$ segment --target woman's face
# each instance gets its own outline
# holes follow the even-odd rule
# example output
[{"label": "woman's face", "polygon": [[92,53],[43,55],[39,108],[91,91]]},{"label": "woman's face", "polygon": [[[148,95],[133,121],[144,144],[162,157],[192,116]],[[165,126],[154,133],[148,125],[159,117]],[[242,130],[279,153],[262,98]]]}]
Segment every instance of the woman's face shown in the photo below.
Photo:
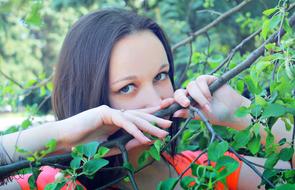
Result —
[{"label": "woman's face", "polygon": [[169,64],[164,47],[160,41],[152,32],[146,30],[131,34],[119,40],[115,45],[112,51],[110,63],[109,87],[111,107],[118,109],[139,109],[153,106],[157,106],[160,104],[161,100],[173,96],[173,88],[168,74],[169,68]]}]

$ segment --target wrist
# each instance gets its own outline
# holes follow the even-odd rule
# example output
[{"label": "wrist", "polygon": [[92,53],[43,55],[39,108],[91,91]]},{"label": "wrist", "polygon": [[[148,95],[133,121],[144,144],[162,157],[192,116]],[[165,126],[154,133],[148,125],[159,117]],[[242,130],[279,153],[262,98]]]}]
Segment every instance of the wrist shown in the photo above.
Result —
[{"label": "wrist", "polygon": [[69,129],[70,127],[69,123],[66,118],[65,120],[56,121],[54,127],[53,127],[56,134],[55,133],[57,144],[57,152],[69,152],[71,149],[71,147],[68,140],[68,136],[71,134]]}]

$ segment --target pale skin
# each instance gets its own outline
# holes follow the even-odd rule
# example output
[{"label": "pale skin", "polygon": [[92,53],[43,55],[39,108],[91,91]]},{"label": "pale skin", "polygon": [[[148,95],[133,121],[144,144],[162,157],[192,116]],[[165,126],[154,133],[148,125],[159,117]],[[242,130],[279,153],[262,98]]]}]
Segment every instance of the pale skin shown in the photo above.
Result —
[{"label": "pale skin", "polygon": [[[174,92],[168,75],[169,65],[165,51],[161,43],[154,34],[148,31],[141,31],[128,35],[117,42],[112,52],[110,63],[110,80],[109,84],[110,92],[109,96],[111,104],[110,107],[104,105],[81,113],[65,120],[49,123],[23,131],[19,139],[18,144],[23,148],[34,151],[41,150],[50,139],[56,139],[58,143],[57,152],[68,152],[74,146],[78,144],[94,140],[105,141],[109,135],[114,133],[119,128],[123,128],[135,138],[126,144],[131,163],[136,167],[138,158],[141,152],[147,148],[153,143],[142,132],[146,132],[159,138],[164,138],[168,133],[164,130],[170,127],[171,121],[153,116],[152,113],[168,106],[175,101],[184,107],[190,105],[186,95],[189,95],[198,103],[199,107],[206,115],[211,123],[230,127],[241,130],[248,126],[250,122],[250,116],[243,118],[235,118],[233,115],[236,109],[242,105],[249,105],[250,101],[237,93],[230,86],[226,85],[222,87],[212,96],[208,89],[208,85],[214,81],[216,77],[210,76],[201,76],[189,83],[186,89],[179,89]],[[135,175],[138,185],[143,189],[154,189],[159,182],[169,177],[169,170],[166,164],[162,161],[155,163],[139,173]],[[238,189],[255,189],[260,182],[259,177],[247,166],[243,163],[238,185]],[[292,135],[284,130],[283,123],[278,121],[273,128],[277,141],[284,137],[290,141]],[[14,152],[14,147],[17,137],[17,133],[3,136],[3,144],[12,156]],[[174,117],[187,117],[186,109],[174,113]],[[245,156],[251,161],[263,164],[265,159]],[[291,168],[289,163],[280,161],[276,167],[281,168]],[[10,184],[15,189],[19,189],[18,184],[14,182]],[[263,144],[265,140],[265,133],[261,130],[262,140]],[[110,154],[117,154],[118,150],[112,149]],[[152,125],[153,121],[160,127],[158,128]],[[17,159],[19,155],[16,153],[13,159]],[[172,168],[172,175],[176,176],[175,172]],[[127,110],[122,113],[121,109]],[[131,185],[126,184],[127,187]]]}]

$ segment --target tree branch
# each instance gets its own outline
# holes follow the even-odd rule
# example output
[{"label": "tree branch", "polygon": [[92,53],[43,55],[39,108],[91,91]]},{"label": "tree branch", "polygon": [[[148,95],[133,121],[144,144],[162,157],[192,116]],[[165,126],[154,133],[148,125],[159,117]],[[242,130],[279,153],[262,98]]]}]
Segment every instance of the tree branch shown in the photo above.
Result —
[{"label": "tree branch", "polygon": [[[251,66],[264,52],[266,44],[271,43],[277,40],[278,34],[283,35],[285,34],[285,31],[281,31],[276,33],[270,36],[260,47],[255,50],[249,55],[247,59],[233,69],[227,72],[209,86],[211,93],[213,93],[220,87],[243,71]],[[30,162],[26,160],[22,160],[17,162],[6,165],[0,167],[0,177],[6,176],[21,169],[26,168],[30,166]],[[101,144],[101,145],[109,148],[113,147],[117,147],[118,143],[121,144],[126,144],[130,140],[134,138],[131,135],[127,134],[111,141],[107,141]],[[71,160],[71,154],[64,154],[60,155],[52,156],[41,159],[41,166],[48,162],[55,163],[59,163]],[[168,116],[172,114],[183,107],[175,103],[167,108],[159,111],[154,114],[155,116],[162,117]],[[295,24],[295,14],[294,12],[289,21],[291,27]],[[220,139],[217,135],[216,138]],[[193,102],[192,98],[189,97],[192,101]]]},{"label": "tree branch", "polygon": [[236,47],[231,50],[227,57],[223,60],[221,64],[209,73],[209,75],[211,75],[215,73],[219,70],[225,65],[229,63],[237,51],[240,49],[249,41],[261,32],[261,29],[257,30],[257,31],[253,33],[249,36],[241,41]]},{"label": "tree branch", "polygon": [[15,84],[22,89],[24,88],[21,84],[11,77],[6,74],[1,70],[0,69],[0,74],[7,79]]},{"label": "tree branch", "polygon": [[179,42],[173,46],[172,47],[172,51],[174,51],[178,48],[195,39],[195,37],[196,37],[206,32],[210,29],[218,24],[226,18],[233,14],[234,13],[238,11],[246,5],[253,0],[246,0],[244,1],[235,7],[229,10],[221,15],[216,19],[215,20],[204,27],[198,30],[192,34],[192,35],[185,39]]}]

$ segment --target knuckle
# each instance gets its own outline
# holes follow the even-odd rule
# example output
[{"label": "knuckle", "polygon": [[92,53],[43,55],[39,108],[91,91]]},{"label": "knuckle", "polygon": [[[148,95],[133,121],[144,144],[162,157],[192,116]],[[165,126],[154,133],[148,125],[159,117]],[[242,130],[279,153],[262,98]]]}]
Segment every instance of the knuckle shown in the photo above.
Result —
[{"label": "knuckle", "polygon": [[100,107],[102,111],[107,111],[111,108],[109,106],[105,105],[101,105]]}]

